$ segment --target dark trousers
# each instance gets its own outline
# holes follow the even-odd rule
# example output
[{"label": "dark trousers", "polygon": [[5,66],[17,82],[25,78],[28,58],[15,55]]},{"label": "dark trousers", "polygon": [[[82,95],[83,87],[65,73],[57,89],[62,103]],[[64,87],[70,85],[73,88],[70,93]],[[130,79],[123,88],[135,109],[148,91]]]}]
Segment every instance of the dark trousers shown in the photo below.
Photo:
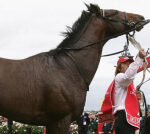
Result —
[{"label": "dark trousers", "polygon": [[87,134],[88,129],[86,128],[82,128],[84,127],[80,128],[79,126],[78,130],[78,134]]},{"label": "dark trousers", "polygon": [[123,110],[119,111],[118,111],[115,115],[117,118],[114,125],[114,129],[116,132],[116,134],[135,134],[135,128],[128,123],[126,117],[125,111]]}]

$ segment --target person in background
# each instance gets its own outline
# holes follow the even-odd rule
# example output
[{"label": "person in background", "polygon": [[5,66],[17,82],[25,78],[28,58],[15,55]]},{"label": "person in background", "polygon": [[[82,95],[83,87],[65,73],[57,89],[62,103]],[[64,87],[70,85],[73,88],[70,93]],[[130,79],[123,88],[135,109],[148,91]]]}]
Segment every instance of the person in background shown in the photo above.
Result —
[{"label": "person in background", "polygon": [[90,122],[90,119],[88,113],[84,112],[83,113],[80,118],[77,122],[78,126],[78,134],[87,134],[88,130],[88,126]]},{"label": "person in background", "polygon": [[90,116],[90,124],[88,126],[88,134],[97,134],[98,128],[98,121],[96,119],[95,115],[93,114],[88,115]]},{"label": "person in background", "polygon": [[148,107],[147,117],[146,128],[146,133],[149,134],[150,134],[150,104]]},{"label": "person in background", "polygon": [[146,114],[146,110],[145,106],[146,104],[144,103],[146,103],[144,99],[144,93],[140,91],[139,92],[139,88],[137,85],[137,89],[136,87],[137,91],[136,94],[138,99],[139,105],[140,120],[140,133],[143,134],[144,134],[146,122],[146,118],[147,118]]},{"label": "person in background", "polygon": [[[146,101],[144,93],[145,92],[139,91],[137,92],[137,96],[139,101],[140,114],[141,118],[140,123],[140,134],[149,134],[150,132],[150,127],[149,129],[150,123],[150,113],[148,107],[148,105],[146,105]],[[144,107],[147,106],[147,108]],[[136,88],[138,89],[138,87]],[[147,113],[147,115],[145,114]],[[147,112],[146,111],[147,109]]]}]

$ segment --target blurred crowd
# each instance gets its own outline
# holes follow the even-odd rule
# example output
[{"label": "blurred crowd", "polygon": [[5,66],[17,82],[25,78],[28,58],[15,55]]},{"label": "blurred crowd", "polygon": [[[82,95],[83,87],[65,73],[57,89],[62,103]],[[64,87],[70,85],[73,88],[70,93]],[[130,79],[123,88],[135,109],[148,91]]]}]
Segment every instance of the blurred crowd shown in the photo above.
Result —
[{"label": "blurred crowd", "polygon": [[85,112],[83,112],[83,113],[80,118],[80,119],[72,123],[71,122],[70,128],[68,134],[98,134],[98,118],[97,113]]},{"label": "blurred crowd", "polygon": [[[98,120],[98,112],[83,112],[79,120],[72,122],[69,129],[68,134],[112,134],[113,128],[113,122],[109,122],[101,124],[101,131],[98,132],[98,125],[99,127]],[[6,118],[0,116],[0,126],[3,126],[3,124],[10,126],[9,125],[7,118]],[[150,105],[148,105],[147,117],[148,117],[147,125],[144,122],[144,126],[148,126],[150,125]],[[141,121],[143,121],[145,116],[145,113],[143,117],[142,115]],[[141,112],[144,113],[144,107],[143,110],[141,105],[141,107]],[[141,128],[142,130],[142,126],[143,122],[141,122]],[[148,130],[147,130],[148,132],[150,131]],[[143,103],[138,103],[141,104]]]}]

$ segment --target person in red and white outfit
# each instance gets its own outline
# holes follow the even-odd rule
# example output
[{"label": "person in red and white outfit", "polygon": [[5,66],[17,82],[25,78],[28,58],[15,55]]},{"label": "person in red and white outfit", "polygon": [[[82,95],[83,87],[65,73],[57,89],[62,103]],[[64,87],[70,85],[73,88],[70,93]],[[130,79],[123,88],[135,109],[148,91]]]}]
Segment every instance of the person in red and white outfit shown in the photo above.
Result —
[{"label": "person in red and white outfit", "polygon": [[105,96],[104,102],[103,102],[100,113],[99,118],[100,122],[111,121],[109,120],[115,119],[114,127],[116,134],[135,134],[135,130],[139,128],[140,126],[140,122],[139,109],[138,100],[136,95],[136,91],[133,84],[133,81],[137,73],[137,71],[143,64],[146,53],[143,49],[141,49],[138,54],[137,59],[136,57],[135,62],[132,58],[126,57],[120,57],[117,63],[116,71],[115,72],[115,76],[114,80],[109,87]]}]

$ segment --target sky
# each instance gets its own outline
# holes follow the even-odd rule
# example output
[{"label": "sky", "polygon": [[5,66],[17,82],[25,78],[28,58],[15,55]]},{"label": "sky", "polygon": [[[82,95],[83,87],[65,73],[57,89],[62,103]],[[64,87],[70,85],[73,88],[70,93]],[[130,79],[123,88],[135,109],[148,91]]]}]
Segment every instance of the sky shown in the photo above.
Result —
[{"label": "sky", "polygon": [[[86,9],[84,2],[88,4],[89,3],[97,4],[103,9],[115,9],[127,12],[139,14],[143,15],[146,19],[150,19],[150,15],[149,0],[112,0],[24,0],[0,0],[0,57],[11,59],[23,59],[39,53],[48,51],[56,47],[64,38],[61,34],[62,32],[66,31],[66,26],[72,26],[75,21],[80,17],[82,11]],[[103,98],[108,87],[114,77],[115,66],[120,54],[115,56],[107,57],[101,59],[98,69],[92,82],[90,86],[90,90],[87,94],[86,102],[85,106],[85,110],[100,110],[100,103]],[[123,46],[125,45],[125,35],[117,38],[113,39],[106,43],[103,49],[103,54],[107,54],[118,51],[123,50]],[[150,31],[150,24],[147,24],[141,32],[136,33],[136,39],[142,46],[146,51],[150,46],[150,37],[149,39]],[[150,81],[142,86],[141,90],[145,93],[147,101],[150,105]],[[139,52],[131,44],[128,49],[134,57]],[[136,77],[135,81],[135,85],[140,84],[142,77],[142,73],[139,73]],[[146,78],[150,77],[148,72]]]}]

